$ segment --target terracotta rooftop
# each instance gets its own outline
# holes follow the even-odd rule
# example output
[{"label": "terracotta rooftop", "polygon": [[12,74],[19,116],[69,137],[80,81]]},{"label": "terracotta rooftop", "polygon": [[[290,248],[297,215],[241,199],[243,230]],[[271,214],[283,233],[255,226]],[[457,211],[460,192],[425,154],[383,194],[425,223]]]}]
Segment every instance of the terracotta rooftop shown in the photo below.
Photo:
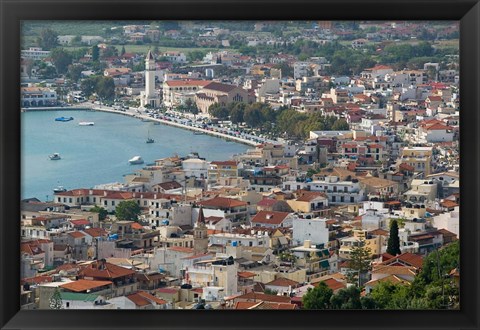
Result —
[{"label": "terracotta rooftop", "polygon": [[236,298],[236,299],[241,300],[256,301],[257,302],[264,301],[282,303],[290,303],[290,297],[284,296],[271,295],[267,294],[252,292],[250,292],[237,297]]},{"label": "terracotta rooftop", "polygon": [[251,220],[252,224],[258,223],[265,224],[277,225],[281,225],[286,218],[290,213],[286,212],[270,211],[259,211]]},{"label": "terracotta rooftop", "polygon": [[135,271],[100,260],[93,262],[86,267],[80,271],[79,275],[86,277],[91,277],[97,279],[114,279],[135,274]]},{"label": "terracotta rooftop", "polygon": [[245,202],[234,199],[222,197],[216,197],[211,199],[199,202],[198,204],[201,205],[209,207],[228,208],[244,206],[245,206],[249,205]]},{"label": "terracotta rooftop", "polygon": [[266,285],[275,286],[290,287],[288,286],[294,287],[298,286],[299,282],[285,278],[278,278],[270,282],[266,283]]},{"label": "terracotta rooftop", "polygon": [[61,287],[70,291],[79,292],[81,292],[113,284],[111,281],[103,281],[91,280],[79,279],[79,280],[67,283],[60,286]]}]

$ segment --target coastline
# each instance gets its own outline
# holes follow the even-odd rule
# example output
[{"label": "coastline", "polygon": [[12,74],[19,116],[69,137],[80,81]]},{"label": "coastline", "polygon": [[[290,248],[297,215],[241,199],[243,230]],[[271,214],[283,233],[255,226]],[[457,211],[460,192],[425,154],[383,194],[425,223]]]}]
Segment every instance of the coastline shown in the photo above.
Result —
[{"label": "coastline", "polygon": [[[253,141],[239,137],[230,135],[201,128],[195,127],[172,121],[157,118],[153,118],[145,115],[132,113],[102,107],[95,105],[90,106],[80,106],[58,107],[41,107],[21,108],[21,112],[46,111],[64,111],[62,110],[71,111],[99,111],[122,115],[149,121],[156,122],[167,125],[196,132],[200,132],[204,134],[251,146],[258,146],[261,142]],[[263,142],[268,142],[265,139]]]}]

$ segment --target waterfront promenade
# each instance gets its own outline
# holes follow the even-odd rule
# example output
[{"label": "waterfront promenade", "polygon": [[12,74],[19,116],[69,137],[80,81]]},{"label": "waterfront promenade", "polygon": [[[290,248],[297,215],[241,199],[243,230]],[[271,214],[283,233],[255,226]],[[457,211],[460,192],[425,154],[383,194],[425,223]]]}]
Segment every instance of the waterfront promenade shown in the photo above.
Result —
[{"label": "waterfront promenade", "polygon": [[100,111],[128,116],[153,122],[158,122],[167,125],[196,132],[201,132],[205,134],[252,146],[256,146],[261,143],[276,143],[276,141],[257,137],[253,140],[237,136],[233,136],[229,134],[203,128],[191,126],[178,121],[181,121],[170,116],[168,120],[159,118],[155,118],[136,112],[141,110],[137,108],[131,108],[125,111],[117,110],[106,106],[87,103],[83,103],[75,106],[57,107],[46,107],[22,108],[22,111],[32,111],[73,110]]}]

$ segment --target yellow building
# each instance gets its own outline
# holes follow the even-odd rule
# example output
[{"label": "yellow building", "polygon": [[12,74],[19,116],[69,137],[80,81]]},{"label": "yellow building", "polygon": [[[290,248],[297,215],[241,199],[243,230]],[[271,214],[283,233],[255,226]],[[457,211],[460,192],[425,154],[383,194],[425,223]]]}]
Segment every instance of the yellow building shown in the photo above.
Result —
[{"label": "yellow building", "polygon": [[431,173],[432,147],[407,147],[402,149],[401,156],[401,163],[405,163],[413,167],[414,167],[415,172],[423,172],[425,177]]},{"label": "yellow building", "polygon": [[351,253],[354,247],[364,246],[370,250],[370,256],[372,257],[381,254],[381,250],[384,242],[383,236],[379,235],[367,235],[367,230],[353,230],[353,236],[347,237],[340,240],[341,245],[339,251],[339,256],[340,258],[349,260],[351,257]]}]

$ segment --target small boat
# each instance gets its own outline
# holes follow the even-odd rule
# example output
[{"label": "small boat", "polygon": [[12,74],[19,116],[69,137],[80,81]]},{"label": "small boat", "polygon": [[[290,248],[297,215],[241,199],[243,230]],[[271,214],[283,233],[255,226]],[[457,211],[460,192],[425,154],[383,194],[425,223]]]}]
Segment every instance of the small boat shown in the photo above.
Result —
[{"label": "small boat", "polygon": [[194,133],[192,134],[197,135],[203,135],[206,133],[202,131],[194,131]]},{"label": "small boat", "polygon": [[50,160],[60,160],[61,158],[59,154],[60,153],[54,153],[51,155],[49,155]]},{"label": "small boat", "polygon": [[141,156],[135,156],[129,160],[129,163],[133,165],[138,164],[143,164],[144,162],[144,161]]},{"label": "small boat", "polygon": [[148,131],[148,136],[146,140],[147,145],[148,144],[156,142],[153,140],[155,139],[153,139],[149,136],[149,132]]},{"label": "small boat", "polygon": [[74,119],[73,117],[62,117],[64,116],[56,118],[55,117],[55,121],[59,121],[64,122],[70,121]]},{"label": "small boat", "polygon": [[157,121],[156,122],[155,120],[154,125],[161,125],[161,123]]},{"label": "small boat", "polygon": [[94,126],[94,122],[79,122],[79,125],[82,126]]},{"label": "small boat", "polygon": [[67,189],[62,186],[58,186],[54,188],[53,191],[55,193],[59,193],[67,191]]}]

